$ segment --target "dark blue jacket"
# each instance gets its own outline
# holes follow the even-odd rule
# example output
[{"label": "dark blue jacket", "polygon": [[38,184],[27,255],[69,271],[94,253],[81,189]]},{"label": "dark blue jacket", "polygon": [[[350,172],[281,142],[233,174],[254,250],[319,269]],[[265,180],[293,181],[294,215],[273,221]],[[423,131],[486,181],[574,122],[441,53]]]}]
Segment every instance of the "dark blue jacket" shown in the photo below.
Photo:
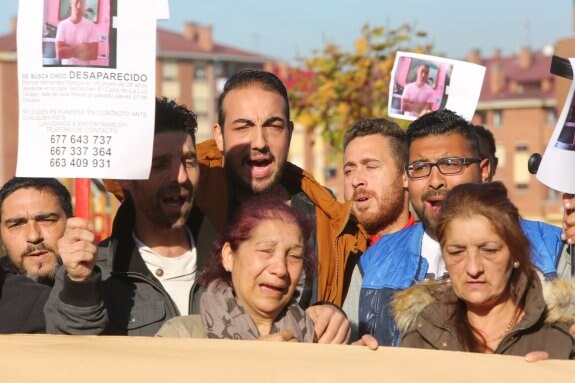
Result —
[{"label": "dark blue jacket", "polygon": [[[424,230],[422,224],[417,224],[397,232],[384,236],[364,253],[360,259],[360,265],[363,275],[363,280],[359,303],[359,334],[371,334],[378,340],[379,344],[384,346],[399,345],[400,334],[394,322],[390,307],[390,303],[395,292],[405,289],[424,279],[428,268],[428,263],[421,255],[421,249]],[[532,260],[535,266],[549,279],[557,276],[556,270],[564,243],[561,239],[561,229],[541,222],[522,220],[521,225],[531,244]]]}]

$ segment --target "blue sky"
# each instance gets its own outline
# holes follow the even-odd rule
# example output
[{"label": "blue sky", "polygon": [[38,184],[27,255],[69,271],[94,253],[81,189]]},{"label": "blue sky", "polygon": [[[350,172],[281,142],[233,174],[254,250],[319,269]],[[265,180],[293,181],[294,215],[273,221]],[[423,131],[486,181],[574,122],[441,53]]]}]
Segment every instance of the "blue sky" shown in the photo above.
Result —
[{"label": "blue sky", "polygon": [[[406,22],[415,25],[417,29],[426,31],[437,52],[448,58],[464,58],[470,49],[479,48],[484,56],[490,56],[495,49],[501,49],[504,54],[516,52],[520,47],[527,45],[537,49],[573,33],[573,0],[567,0],[393,0],[291,0],[282,2],[258,0],[170,0],[171,20],[159,22],[161,27],[181,32],[186,21],[192,21],[213,26],[215,41],[291,61],[297,56],[310,56],[313,49],[319,49],[327,42],[333,42],[350,49],[363,24],[397,26]],[[0,0],[0,35],[8,32],[10,18],[17,13],[17,0]]]}]

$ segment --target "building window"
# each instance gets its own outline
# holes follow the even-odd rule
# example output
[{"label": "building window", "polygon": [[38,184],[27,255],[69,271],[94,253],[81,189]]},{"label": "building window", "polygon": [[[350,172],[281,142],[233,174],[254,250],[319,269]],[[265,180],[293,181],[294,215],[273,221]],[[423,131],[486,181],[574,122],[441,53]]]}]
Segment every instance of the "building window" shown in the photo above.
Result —
[{"label": "building window", "polygon": [[332,165],[330,165],[326,167],[324,171],[324,175],[325,179],[331,179],[337,176],[337,167]]},{"label": "building window", "polygon": [[165,81],[177,81],[178,79],[179,70],[177,62],[164,61],[162,64],[162,80]]},{"label": "building window", "polygon": [[528,170],[528,161],[530,156],[527,144],[517,144],[515,150],[513,165],[514,165],[514,173],[513,171],[514,183],[517,190],[523,190],[528,189],[531,176]]},{"label": "building window", "polygon": [[207,79],[206,67],[205,63],[194,63],[194,81],[206,81]]},{"label": "building window", "polygon": [[486,122],[486,111],[482,110],[480,111],[476,111],[475,114],[474,123],[480,125],[484,125]]},{"label": "building window", "polygon": [[224,70],[224,66],[222,62],[221,61],[218,61],[214,62],[214,73],[216,78],[222,77],[225,75]]},{"label": "building window", "polygon": [[161,92],[163,96],[173,99],[176,99],[180,97],[180,84],[178,80],[179,76],[179,67],[177,61],[164,61],[161,66],[162,86],[161,84],[162,90]]},{"label": "building window", "polygon": [[499,128],[502,126],[503,122],[503,115],[501,110],[494,110],[493,113],[493,124],[492,124],[494,128]]}]

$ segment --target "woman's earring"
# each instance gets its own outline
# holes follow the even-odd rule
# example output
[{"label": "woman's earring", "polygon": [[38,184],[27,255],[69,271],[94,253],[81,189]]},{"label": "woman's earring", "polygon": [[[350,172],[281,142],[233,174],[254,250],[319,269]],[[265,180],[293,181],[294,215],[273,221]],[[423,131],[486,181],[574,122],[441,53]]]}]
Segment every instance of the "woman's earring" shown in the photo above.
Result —
[{"label": "woman's earring", "polygon": [[513,264],[513,268],[517,269],[517,267],[518,269],[520,265],[519,261],[515,261]]},{"label": "woman's earring", "polygon": [[230,272],[230,269],[226,267],[224,268],[226,272]]}]

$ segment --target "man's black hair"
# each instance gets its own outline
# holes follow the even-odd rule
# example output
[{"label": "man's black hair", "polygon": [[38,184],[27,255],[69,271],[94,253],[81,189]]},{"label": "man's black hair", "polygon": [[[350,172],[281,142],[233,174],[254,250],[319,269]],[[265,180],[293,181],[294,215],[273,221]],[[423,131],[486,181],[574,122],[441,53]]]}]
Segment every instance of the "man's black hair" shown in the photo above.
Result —
[{"label": "man's black hair", "polygon": [[33,189],[50,194],[56,198],[60,206],[68,218],[73,215],[73,210],[71,200],[71,195],[64,185],[54,178],[34,178],[14,177],[4,184],[4,185],[0,190],[0,218],[4,200],[18,190],[28,188]]},{"label": "man's black hair", "polygon": [[285,105],[285,112],[287,120],[290,121],[290,113],[287,89],[281,80],[274,73],[256,69],[244,69],[233,75],[226,82],[223,90],[218,99],[218,124],[223,130],[225,119],[225,114],[222,106],[225,98],[229,92],[235,89],[243,89],[253,86],[257,86],[264,90],[279,94],[284,99]]}]

